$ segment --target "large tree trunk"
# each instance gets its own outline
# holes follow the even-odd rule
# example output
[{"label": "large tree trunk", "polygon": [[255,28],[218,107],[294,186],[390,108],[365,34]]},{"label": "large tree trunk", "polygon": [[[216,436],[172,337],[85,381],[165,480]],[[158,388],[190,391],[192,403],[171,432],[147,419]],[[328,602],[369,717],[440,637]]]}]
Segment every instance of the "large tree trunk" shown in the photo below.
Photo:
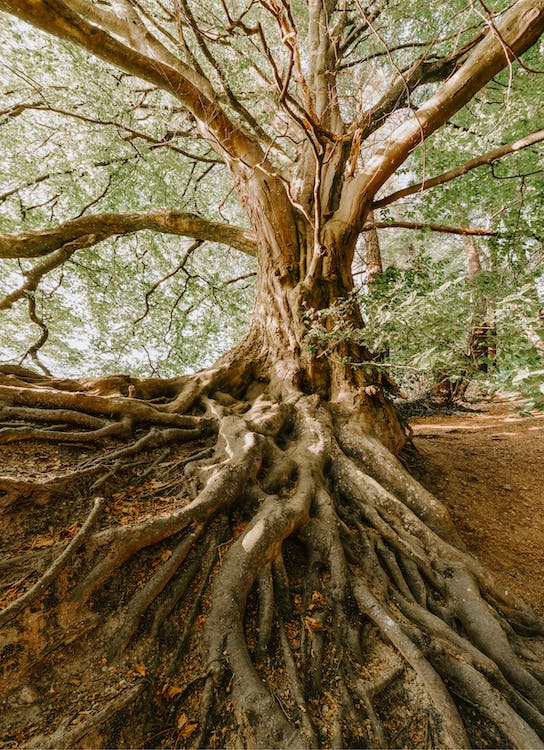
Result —
[{"label": "large tree trunk", "polygon": [[[30,441],[48,452],[55,443],[56,475],[37,479],[28,472],[1,477],[4,548],[2,567],[6,607],[0,612],[3,710],[0,724],[3,742],[33,747],[181,746],[242,747],[541,747],[544,736],[543,625],[530,610],[494,584],[480,564],[463,549],[445,509],[407,473],[395,455],[407,439],[391,405],[371,371],[356,365],[368,356],[350,336],[331,339],[325,352],[305,347],[309,311],[323,316],[324,330],[335,325],[334,303],[350,297],[352,247],[329,235],[316,253],[311,234],[279,198],[258,222],[261,267],[273,262],[275,272],[261,274],[253,322],[243,343],[203,373],[170,381],[122,378],[80,382],[42,378],[20,369],[2,374],[2,442],[8,455]],[[361,326],[359,309],[343,304],[344,325]],[[85,458],[69,448],[85,444]]]}]

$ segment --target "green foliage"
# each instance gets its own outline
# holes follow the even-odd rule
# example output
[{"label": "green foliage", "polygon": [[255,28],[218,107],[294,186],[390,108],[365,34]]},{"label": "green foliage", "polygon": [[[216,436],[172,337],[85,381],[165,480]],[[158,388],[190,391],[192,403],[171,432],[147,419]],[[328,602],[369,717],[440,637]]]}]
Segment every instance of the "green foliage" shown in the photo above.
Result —
[{"label": "green foliage", "polygon": [[[417,391],[429,386],[439,372],[449,368],[452,377],[459,375],[452,363],[462,361],[465,353],[467,329],[470,318],[472,291],[470,283],[444,260],[434,260],[426,254],[418,255],[416,266],[405,268],[390,266],[377,281],[377,289],[372,295],[366,295],[364,289],[360,289],[352,300],[344,300],[332,310],[323,311],[312,319],[307,341],[314,349],[332,351],[340,340],[353,339],[364,345],[371,354],[369,361],[358,365],[382,368],[405,389]],[[355,302],[361,305],[365,319],[365,328],[356,330],[350,329],[342,324],[344,307]],[[331,327],[331,318],[336,322]]]},{"label": "green foliage", "polygon": [[[427,255],[419,255],[416,266],[402,269],[390,266],[378,282],[376,292],[363,301],[367,326],[362,339],[369,349],[377,354],[387,353],[383,365],[391,368],[391,374],[405,388],[418,383],[431,382],[438,373],[451,367],[451,363],[461,361],[464,356],[468,323],[470,316],[472,290],[469,283],[443,260],[435,261]],[[452,370],[451,375],[456,376],[456,372]]]},{"label": "green foliage", "polygon": [[495,386],[518,391],[527,398],[527,409],[544,408],[544,289],[538,287],[543,283],[542,274],[534,279],[501,298],[496,312],[497,328],[500,334],[498,356],[498,365]]},{"label": "green foliage", "polygon": [[[380,367],[411,396],[421,395],[446,375],[450,381],[469,381],[489,393],[501,390],[521,393],[527,400],[527,409],[544,408],[544,291],[541,263],[526,265],[520,287],[521,270],[510,264],[507,257],[501,267],[493,271],[484,271],[475,279],[467,278],[462,251],[459,246],[454,257],[449,247],[446,257],[432,257],[428,251],[419,252],[408,267],[390,266],[376,282],[376,291],[368,295],[364,286],[349,299],[341,300],[332,308],[308,314],[307,346],[319,356],[332,356],[340,342],[352,340],[363,344],[370,352],[369,361],[349,364],[365,368]],[[481,371],[468,355],[468,341],[471,327],[477,320],[484,300],[484,313],[491,315],[496,327],[496,357],[486,361],[487,372]],[[364,329],[354,329],[345,323],[347,308],[353,304],[360,304],[366,321]]]},{"label": "green foliage", "polygon": [[[159,285],[145,303],[146,295],[156,283],[169,274],[184,254],[185,240],[141,233],[129,240],[104,242],[64,266],[62,270],[50,275],[36,294],[39,311],[50,331],[47,351],[40,359],[54,371],[76,375],[82,372],[82,362],[87,364],[84,373],[100,374],[123,371],[144,375],[174,376],[212,363],[218,352],[226,351],[239,339],[247,324],[253,296],[253,262],[233,252],[229,260],[229,279],[241,278],[237,282],[225,284],[225,274],[220,272],[224,251],[213,245],[198,248],[179,272]],[[39,329],[26,323],[24,306],[19,305],[4,315],[0,343],[0,361],[15,360],[20,352],[26,350],[39,335]]]},{"label": "green foliage", "polygon": [[[162,206],[198,213],[210,219],[241,224],[245,219],[231,189],[228,172],[196,127],[194,119],[168,94],[98,61],[73,45],[53,39],[1,13],[2,101],[0,119],[0,233],[41,228],[96,211],[122,212]],[[542,336],[542,245],[544,170],[542,145],[536,145],[429,192],[418,194],[377,214],[379,220],[395,219],[486,226],[501,232],[498,238],[484,245],[488,269],[475,283],[466,280],[461,243],[430,233],[382,232],[381,243],[389,267],[373,296],[358,295],[368,326],[362,331],[352,331],[343,324],[343,306],[355,301],[340,301],[333,311],[308,313],[310,328],[307,344],[326,356],[342,338],[356,337],[375,352],[389,354],[378,364],[404,382],[427,382],[445,367],[457,378],[455,367],[468,367],[464,357],[475,298],[484,296],[495,309],[498,335],[497,383],[538,391],[542,366],[534,335]],[[54,372],[95,373],[124,369],[137,373],[175,374],[208,363],[240,337],[252,309],[254,260],[213,244],[194,251],[184,268],[173,274],[190,242],[145,233],[102,243],[75,255],[63,268],[49,275],[33,295],[37,313],[50,333],[41,357]],[[220,93],[222,106],[236,119],[230,92],[290,157],[298,152],[278,112],[273,73],[289,69],[289,56],[280,28],[265,4],[228,3],[231,19],[242,18],[247,28],[259,28],[268,47],[268,59],[256,36],[225,17],[226,4],[208,0],[189,5],[212,53],[208,58],[186,22],[184,44]],[[391,79],[423,53],[430,59],[451,54],[474,36],[482,19],[481,9],[473,3],[408,0],[385,3],[370,30],[351,39],[338,83],[341,111],[351,118],[381,97]],[[518,66],[509,68],[411,156],[384,192],[433,175],[542,126],[541,78]],[[0,315],[0,359],[17,361],[40,335],[39,327],[29,322],[24,299]],[[142,6],[170,35],[158,34],[172,52],[180,55],[176,26],[165,4],[143,0]],[[0,260],[0,296],[22,284],[24,273],[37,261]],[[306,39],[308,5],[298,0],[290,4],[304,71],[312,51]],[[420,88],[373,138],[388,134],[432,89],[434,84]],[[542,69],[544,60],[542,43],[523,57],[528,68]],[[360,24],[360,6],[347,4],[350,28]],[[492,11],[504,10],[510,3],[500,0],[486,5]],[[296,95],[297,75],[292,74],[289,92]],[[407,250],[415,242],[416,258]],[[14,115],[9,108],[26,105]]]},{"label": "green foliage", "polygon": [[[206,142],[196,137],[189,116],[165,93],[125,75],[80,50],[3,15],[0,36],[3,46],[3,95],[0,119],[0,160],[2,175],[0,190],[0,233],[52,226],[86,213],[135,211],[158,205],[196,213],[218,221],[242,222],[241,212],[223,176],[224,168]],[[155,283],[175,270],[191,241],[146,233],[110,240],[75,254],[62,268],[46,276],[34,294],[37,313],[49,330],[49,338],[39,357],[55,374],[99,374],[122,370],[143,375],[175,375],[208,364],[240,338],[252,307],[253,283],[251,278],[230,284],[230,280],[253,273],[256,265],[252,259],[209,243],[192,254],[184,269],[162,283],[150,297],[147,315],[135,323],[145,310],[145,296]],[[0,312],[0,361],[18,361],[42,333],[29,319],[24,299],[9,310]],[[0,298],[19,286],[35,261],[0,260]],[[22,103],[33,105],[10,117],[10,108]]]}]

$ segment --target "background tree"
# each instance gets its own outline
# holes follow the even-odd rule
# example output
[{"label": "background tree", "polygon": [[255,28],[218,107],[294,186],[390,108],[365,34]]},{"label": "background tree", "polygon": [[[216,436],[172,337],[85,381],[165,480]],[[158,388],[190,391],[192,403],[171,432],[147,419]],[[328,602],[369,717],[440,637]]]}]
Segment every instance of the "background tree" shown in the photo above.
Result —
[{"label": "background tree", "polygon": [[[208,369],[168,379],[131,377],[55,378],[12,366],[3,367],[1,441],[6,444],[38,439],[50,444],[91,447],[72,471],[39,480],[0,479],[14,552],[4,561],[11,601],[0,613],[11,700],[4,718],[4,737],[33,745],[195,745],[304,746],[335,745],[539,746],[544,735],[544,688],[540,671],[543,623],[499,587],[462,547],[445,509],[408,475],[395,456],[407,439],[385,391],[390,386],[361,341],[362,313],[354,298],[353,259],[370,212],[408,194],[377,194],[412,155],[499,74],[530,68],[544,24],[543,0],[519,0],[511,6],[372,3],[212,3],[62,0],[0,0],[0,8],[17,18],[9,27],[12,50],[24,42],[29,60],[10,63],[3,143],[25,141],[25,152],[8,163],[18,182],[4,191],[5,216],[0,255],[12,263],[2,307],[12,311],[23,300],[42,335],[26,351],[39,365],[52,320],[69,336],[56,299],[71,298],[78,315],[98,309],[85,291],[112,285],[129,290],[127,323],[160,322],[172,333],[180,300],[198,343],[210,306],[198,301],[201,287],[222,294],[254,271],[242,261],[221,261],[235,272],[224,279],[200,245],[210,241],[255,259],[256,298],[244,337]],[[47,520],[72,540],[34,551],[30,539]],[[48,689],[62,693],[50,710],[39,699],[30,725],[20,697]],[[70,678],[88,712],[71,723]],[[494,229],[438,224],[442,232],[487,235]],[[542,132],[501,148],[504,155],[537,142]],[[139,507],[128,519],[123,510],[127,484]],[[106,266],[98,262],[106,240],[129,236],[128,243],[112,242]],[[419,227],[429,222],[389,218],[384,224]],[[80,88],[73,87],[72,68],[88,71]],[[175,333],[159,344],[176,353],[180,339]],[[61,41],[29,32],[20,19]],[[116,296],[109,318],[122,315]],[[26,162],[37,151],[40,172]],[[137,308],[130,294],[145,291]],[[152,364],[163,353],[145,350]]]},{"label": "background tree", "polygon": [[[402,202],[390,213],[391,197],[376,202],[382,206],[380,218],[387,219],[402,213],[413,220],[430,222],[438,215],[447,224],[468,225],[477,220],[499,230],[497,237],[443,237],[442,241],[428,232],[412,238],[412,242],[425,257],[424,266],[433,261],[439,264],[419,275],[414,288],[405,251],[408,242],[398,229],[396,238],[386,242],[392,231],[383,232],[382,242],[386,265],[394,267],[385,281],[383,298],[379,293],[370,307],[385,313],[386,323],[378,317],[374,333],[395,342],[387,367],[406,389],[415,381],[428,390],[436,373],[447,397],[463,391],[469,380],[476,380],[488,390],[498,387],[512,391],[521,388],[535,402],[541,401],[541,356],[520,321],[523,316],[532,321],[531,328],[539,328],[539,287],[542,275],[542,244],[540,194],[542,190],[542,149],[538,132],[525,142],[518,114],[523,110],[538,123],[541,98],[533,88],[534,78],[525,73],[515,84],[505,71],[470,107],[477,119],[464,109],[433,139],[441,147],[414,154],[404,170],[411,181],[414,161],[420,162],[418,167],[440,176],[392,192]],[[492,330],[492,350],[480,363],[471,355],[469,318],[482,320],[481,332]],[[483,272],[476,281],[464,282],[462,276],[472,276],[471,263],[464,259],[463,245],[477,249]],[[454,152],[457,159],[462,152],[472,170],[449,169]],[[485,373],[488,360],[495,359],[497,347],[500,356],[492,373]],[[531,304],[524,290],[534,289]],[[497,140],[504,145],[488,149]],[[486,155],[469,159],[476,151]],[[495,160],[510,151],[501,163]],[[474,309],[479,300],[481,311]]]}]

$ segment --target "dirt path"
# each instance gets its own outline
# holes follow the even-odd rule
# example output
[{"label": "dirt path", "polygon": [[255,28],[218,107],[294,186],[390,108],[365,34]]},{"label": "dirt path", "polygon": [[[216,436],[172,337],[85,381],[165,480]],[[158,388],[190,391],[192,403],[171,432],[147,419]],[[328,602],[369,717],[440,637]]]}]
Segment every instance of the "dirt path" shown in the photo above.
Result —
[{"label": "dirt path", "polygon": [[480,413],[462,413],[450,416],[436,415],[412,419],[411,424],[415,437],[415,444],[423,460],[425,473],[418,472],[418,478],[447,505],[467,546],[480,560],[494,571],[504,584],[544,615],[544,414],[527,417],[518,417],[507,400],[478,406]]}]

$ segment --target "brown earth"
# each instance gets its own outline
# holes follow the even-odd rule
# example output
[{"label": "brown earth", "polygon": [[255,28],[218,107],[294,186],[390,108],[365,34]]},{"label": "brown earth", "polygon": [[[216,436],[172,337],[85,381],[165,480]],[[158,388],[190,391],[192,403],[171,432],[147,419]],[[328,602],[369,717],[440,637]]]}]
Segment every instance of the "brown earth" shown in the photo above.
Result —
[{"label": "brown earth", "polygon": [[[448,415],[441,413],[410,419],[418,455],[414,465],[409,467],[421,482],[447,506],[468,549],[494,572],[502,583],[544,615],[544,413],[520,416],[521,403],[504,400],[473,405],[469,411]],[[11,554],[23,554],[29,551],[28,526],[31,520],[31,550],[53,547],[74,531],[70,524],[80,525],[82,514],[77,499],[63,500],[52,508],[46,502],[29,505],[25,514],[7,512],[0,538],[11,547]],[[73,470],[98,449],[91,447],[67,446],[36,441],[4,444],[0,457],[0,474],[23,480],[38,478],[43,481]],[[147,482],[142,478],[138,492],[118,492],[115,506],[106,512],[123,514],[126,522],[139,520],[150,512],[148,494],[154,482]],[[18,581],[16,586],[0,585],[0,607],[20,593],[29,582]],[[188,448],[182,445],[179,449],[182,455]],[[165,493],[164,504],[172,499]],[[140,470],[145,473],[145,457]]]},{"label": "brown earth", "polygon": [[[508,402],[474,405],[474,411],[448,416],[441,414],[411,420],[419,456],[415,472],[423,483],[447,505],[468,548],[495,572],[501,582],[544,615],[544,414],[518,417]],[[81,653],[81,661],[71,660],[70,642],[64,643],[68,652],[55,651],[62,641],[51,646],[40,642],[38,634],[35,650],[51,659],[52,673],[43,675],[40,684],[47,684],[48,710],[40,714],[38,693],[14,683],[20,676],[15,652],[0,667],[0,675],[5,670],[4,697],[0,678],[0,713],[7,709],[26,730],[19,738],[8,726],[9,741],[0,746],[15,748],[29,736],[53,733],[61,715],[74,715],[68,730],[103,710],[104,702],[127,690],[138,690],[140,683],[148,679],[144,663],[108,665],[100,654]],[[70,492],[50,503],[45,495],[21,506],[6,507],[0,531],[0,548],[9,549],[20,559],[21,571],[13,570],[14,580],[4,578],[0,558],[0,608],[21,594],[34,582],[79,528],[84,514],[85,497]],[[86,461],[107,448],[28,441],[3,444],[0,454],[0,474],[24,481],[39,477],[41,481],[84,467]],[[156,480],[147,475],[150,463],[161,459],[160,451],[136,459],[139,480],[125,488],[121,474],[105,512],[126,523],[144,519],[149,512],[167,511],[172,493],[178,492],[173,479],[165,478],[157,495]],[[155,695],[155,709],[168,711],[178,686],[166,683]],[[206,443],[177,446],[169,459],[174,467],[185,458],[187,451],[206,448]],[[172,554],[167,541],[148,562],[153,567]],[[37,551],[44,556],[37,568],[26,573],[27,556]],[[189,709],[179,717],[188,721],[179,731],[192,733],[196,725],[187,719]],[[183,662],[185,674],[198,673],[199,667]],[[129,585],[144,586],[137,578]]]},{"label": "brown earth", "polygon": [[540,614],[544,614],[544,413],[522,416],[515,410],[523,405],[503,399],[497,402],[478,404],[475,411],[448,415],[439,414],[412,419],[410,423],[414,433],[414,441],[421,459],[415,472],[422,483],[446,504],[468,549],[495,573],[501,583],[535,608]]}]

